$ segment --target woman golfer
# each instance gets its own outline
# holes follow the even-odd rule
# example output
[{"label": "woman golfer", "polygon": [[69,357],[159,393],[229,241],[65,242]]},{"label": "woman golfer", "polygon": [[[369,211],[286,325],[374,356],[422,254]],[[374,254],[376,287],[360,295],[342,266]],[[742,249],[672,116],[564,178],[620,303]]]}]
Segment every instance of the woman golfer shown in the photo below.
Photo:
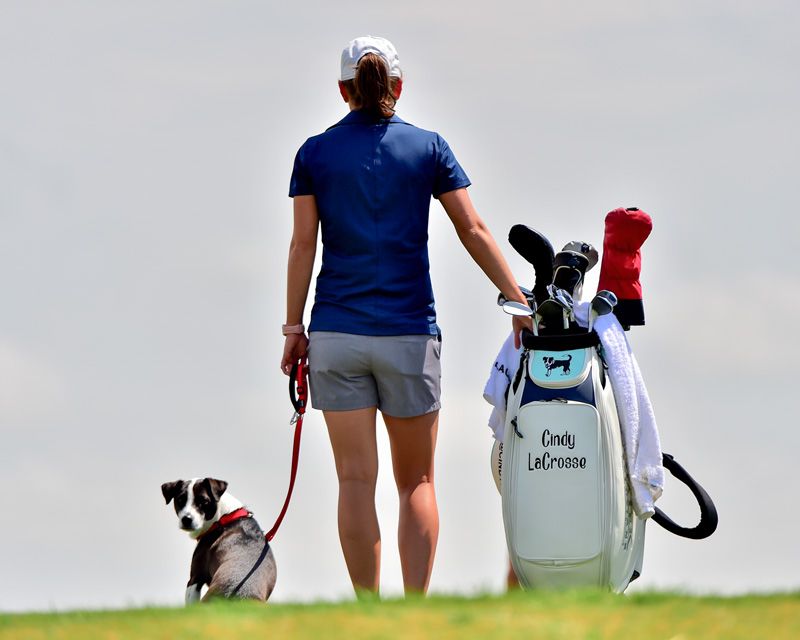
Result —
[{"label": "woman golfer", "polygon": [[[376,414],[380,410],[388,432],[395,480],[399,494],[399,548],[405,592],[427,591],[438,537],[438,514],[434,488],[434,456],[440,400],[440,336],[429,272],[427,233],[431,195],[441,202],[466,250],[499,290],[510,300],[525,301],[492,236],[473,207],[466,188],[471,184],[446,142],[439,135],[408,124],[395,115],[394,107],[402,92],[402,74],[395,46],[383,38],[368,36],[352,40],[342,52],[339,91],[351,112],[323,133],[308,139],[297,152],[288,195],[294,198],[294,225],[289,254],[285,346],[280,368],[288,374],[293,364],[309,351],[311,405],[323,411],[333,451],[339,484],[338,525],[341,544],[353,586],[359,595],[379,592],[381,537],[374,503],[377,473]],[[307,339],[303,319],[320,227],[322,235],[322,265],[316,281],[316,292]],[[515,333],[530,325],[530,319],[513,318]]]}]

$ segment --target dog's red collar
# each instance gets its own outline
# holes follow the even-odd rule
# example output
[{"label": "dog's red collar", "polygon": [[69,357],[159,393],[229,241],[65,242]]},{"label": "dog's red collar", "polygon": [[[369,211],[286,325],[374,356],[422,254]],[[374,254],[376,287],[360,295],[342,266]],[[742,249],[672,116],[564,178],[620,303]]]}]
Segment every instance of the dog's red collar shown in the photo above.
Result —
[{"label": "dog's red collar", "polygon": [[247,508],[242,507],[221,517],[220,520],[213,526],[217,526],[223,527],[229,524],[234,521],[242,518],[249,517],[253,514],[246,509]]},{"label": "dog's red collar", "polygon": [[198,537],[198,540],[212,532],[228,525],[237,520],[244,518],[251,517],[253,514],[243,507],[224,515],[216,522],[204,533]]}]

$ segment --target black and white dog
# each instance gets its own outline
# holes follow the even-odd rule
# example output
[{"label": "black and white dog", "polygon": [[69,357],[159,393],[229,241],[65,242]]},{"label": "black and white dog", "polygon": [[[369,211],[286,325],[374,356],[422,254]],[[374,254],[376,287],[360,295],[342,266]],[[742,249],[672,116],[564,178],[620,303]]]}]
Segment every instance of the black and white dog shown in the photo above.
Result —
[{"label": "black and white dog", "polygon": [[551,356],[543,356],[542,360],[546,369],[546,376],[549,377],[553,370],[560,368],[564,371],[562,375],[568,375],[571,371],[571,366],[572,355],[569,353],[567,358],[558,360]]},{"label": "black and white dog", "polygon": [[190,480],[179,480],[162,484],[161,489],[167,504],[173,501],[180,528],[188,533],[197,543],[192,559],[189,582],[186,591],[186,604],[199,601],[202,587],[208,585],[204,601],[214,597],[236,597],[266,601],[274,588],[276,577],[276,564],[271,550],[262,530],[252,515],[239,500],[226,491],[228,482],[213,478],[197,478]]}]

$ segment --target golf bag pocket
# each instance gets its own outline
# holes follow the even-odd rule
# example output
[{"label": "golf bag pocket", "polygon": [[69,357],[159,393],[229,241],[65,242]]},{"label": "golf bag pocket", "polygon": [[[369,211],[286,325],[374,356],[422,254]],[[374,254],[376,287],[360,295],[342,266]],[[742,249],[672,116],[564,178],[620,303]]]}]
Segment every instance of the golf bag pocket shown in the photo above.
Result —
[{"label": "golf bag pocket", "polygon": [[536,350],[531,353],[528,366],[528,374],[533,383],[544,388],[565,388],[578,386],[586,380],[590,372],[592,358],[591,349],[584,348],[561,351],[549,350]]},{"label": "golf bag pocket", "polygon": [[586,561],[598,556],[602,550],[601,527],[601,483],[599,449],[599,414],[593,406],[581,403],[536,402],[522,407],[518,415],[516,454],[520,462],[511,470],[510,487],[516,495],[511,503],[510,519],[515,530],[512,535],[514,555],[529,561],[551,562],[557,559],[565,563]]}]

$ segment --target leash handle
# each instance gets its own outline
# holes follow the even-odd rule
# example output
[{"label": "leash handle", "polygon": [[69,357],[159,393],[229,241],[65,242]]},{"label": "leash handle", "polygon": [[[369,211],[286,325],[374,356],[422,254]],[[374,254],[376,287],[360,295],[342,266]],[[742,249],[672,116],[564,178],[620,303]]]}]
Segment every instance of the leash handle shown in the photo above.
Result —
[{"label": "leash handle", "polygon": [[290,400],[298,416],[302,415],[305,411],[307,400],[307,361],[305,356],[294,364],[291,371],[289,383],[289,392]]},{"label": "leash handle", "polygon": [[294,487],[298,466],[303,419],[307,402],[307,369],[306,358],[304,357],[293,365],[290,378],[289,389],[290,400],[295,410],[291,423],[295,423],[289,487],[283,506],[279,515],[271,529],[265,535],[267,542],[271,541],[277,532],[288,509]]}]

